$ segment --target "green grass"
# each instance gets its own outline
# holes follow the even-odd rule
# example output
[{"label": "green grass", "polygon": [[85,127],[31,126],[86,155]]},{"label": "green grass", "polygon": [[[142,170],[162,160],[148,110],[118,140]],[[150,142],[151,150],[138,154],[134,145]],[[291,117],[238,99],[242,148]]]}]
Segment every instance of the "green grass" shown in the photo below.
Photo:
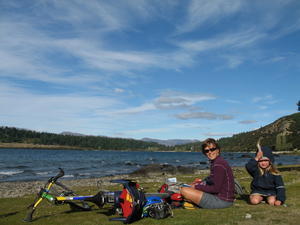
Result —
[{"label": "green grass", "polygon": [[[209,210],[207,209],[196,209],[192,210],[184,209],[173,209],[174,217],[170,218],[158,220],[146,218],[134,223],[143,225],[152,224],[171,225],[182,224],[186,225],[203,224],[207,224],[211,225],[218,224],[243,224],[247,225],[271,224],[299,224],[300,218],[300,170],[292,170],[290,171],[285,171],[281,173],[284,179],[286,185],[287,195],[286,207],[282,206],[278,207],[273,207],[266,204],[262,204],[255,206],[249,205],[245,199],[237,199],[233,207],[224,209]],[[122,224],[122,222],[108,221],[109,218],[117,217],[114,215],[108,215],[109,208],[99,209],[95,206],[93,211],[85,212],[70,212],[68,205],[56,206],[52,205],[44,200],[34,214],[34,221],[29,224],[35,225],[90,225],[99,224],[108,225]],[[30,195],[19,198],[0,198],[0,225],[12,225],[27,224],[21,220],[26,216],[26,207],[34,200],[34,195]],[[235,168],[234,173],[239,182],[249,190],[249,186],[251,179],[244,169],[239,168]],[[141,185],[148,192],[155,192],[162,183],[147,183],[139,179]],[[86,187],[75,190],[82,194],[97,193],[97,188]],[[194,176],[182,176],[177,176],[178,180],[184,182],[190,182]],[[251,214],[251,219],[245,218],[246,214]],[[116,189],[115,185],[112,189]]]}]

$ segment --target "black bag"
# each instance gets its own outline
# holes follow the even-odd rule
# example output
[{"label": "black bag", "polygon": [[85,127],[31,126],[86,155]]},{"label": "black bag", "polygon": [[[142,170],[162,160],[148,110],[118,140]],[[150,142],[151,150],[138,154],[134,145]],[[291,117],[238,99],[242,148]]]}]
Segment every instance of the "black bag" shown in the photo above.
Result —
[{"label": "black bag", "polygon": [[123,221],[124,224],[128,224],[136,221],[141,219],[142,218],[143,210],[143,206],[144,206],[146,202],[146,198],[143,192],[138,190],[138,184],[129,180],[124,180],[120,179],[122,180],[113,180],[110,182],[123,184],[123,189],[119,197],[119,202],[120,206],[122,209],[123,217],[119,218],[113,218],[109,220],[118,221]]},{"label": "black bag", "polygon": [[150,217],[156,219],[162,219],[166,218],[170,216],[173,216],[173,213],[171,207],[168,203],[164,202],[160,202],[162,203],[156,203],[148,205],[144,210],[144,214],[146,213],[148,217]]}]

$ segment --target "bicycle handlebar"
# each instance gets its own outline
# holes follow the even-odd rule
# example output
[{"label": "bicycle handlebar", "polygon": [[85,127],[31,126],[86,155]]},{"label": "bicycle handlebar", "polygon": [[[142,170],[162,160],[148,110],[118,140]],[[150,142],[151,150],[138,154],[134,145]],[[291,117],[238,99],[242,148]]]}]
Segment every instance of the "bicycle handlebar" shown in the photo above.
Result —
[{"label": "bicycle handlebar", "polygon": [[56,181],[60,178],[64,176],[64,171],[62,168],[58,168],[59,170],[59,171],[56,176],[50,178],[45,185],[43,189],[42,187],[40,191],[38,194],[38,196],[34,201],[28,208],[30,209],[27,214],[23,221],[27,222],[31,222],[34,212],[43,199],[48,197],[42,195],[46,192],[47,193],[51,190],[49,190],[52,186],[54,184],[61,186],[63,188],[68,191],[73,193],[74,192],[62,184]]},{"label": "bicycle handlebar", "polygon": [[59,169],[59,173],[54,177],[51,177],[49,180],[49,182],[54,182],[54,183],[60,178],[64,176],[64,174],[65,174],[63,169],[61,168],[57,168]]}]

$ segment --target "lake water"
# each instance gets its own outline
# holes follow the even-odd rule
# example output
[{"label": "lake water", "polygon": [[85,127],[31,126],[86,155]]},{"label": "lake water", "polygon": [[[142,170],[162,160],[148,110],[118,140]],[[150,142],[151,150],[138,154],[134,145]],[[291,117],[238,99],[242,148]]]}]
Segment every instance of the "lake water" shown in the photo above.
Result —
[{"label": "lake water", "polygon": [[[104,151],[82,150],[52,150],[30,149],[0,149],[0,182],[11,181],[46,180],[57,173],[59,167],[64,169],[66,174],[63,179],[86,178],[99,177],[111,175],[126,174],[134,171],[145,165],[157,163],[162,164],[168,164],[176,166],[191,166],[203,169],[208,168],[207,160],[202,153],[196,152],[152,152],[120,151]],[[255,154],[249,153],[231,153],[225,152],[221,155],[228,161],[231,166],[243,166]],[[288,155],[281,155],[276,158],[276,164],[300,164],[300,156]]]}]

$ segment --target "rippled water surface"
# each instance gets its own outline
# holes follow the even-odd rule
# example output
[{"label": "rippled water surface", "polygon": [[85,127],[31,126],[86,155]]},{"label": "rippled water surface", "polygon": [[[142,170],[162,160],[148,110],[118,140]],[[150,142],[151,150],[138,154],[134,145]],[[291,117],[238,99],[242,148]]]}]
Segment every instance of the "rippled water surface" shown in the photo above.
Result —
[{"label": "rippled water surface", "polygon": [[[0,182],[9,181],[44,180],[56,174],[59,167],[63,168],[66,174],[64,179],[73,178],[87,178],[130,173],[144,165],[156,163],[163,164],[170,164],[176,166],[191,166],[201,168],[207,168],[208,164],[206,159],[200,152],[145,152],[123,151],[103,151],[81,150],[51,150],[29,149],[0,149]],[[249,153],[222,153],[223,157],[228,161],[231,166],[243,166],[255,154]],[[288,155],[282,155],[275,157],[277,164],[300,164],[300,156]]]}]

